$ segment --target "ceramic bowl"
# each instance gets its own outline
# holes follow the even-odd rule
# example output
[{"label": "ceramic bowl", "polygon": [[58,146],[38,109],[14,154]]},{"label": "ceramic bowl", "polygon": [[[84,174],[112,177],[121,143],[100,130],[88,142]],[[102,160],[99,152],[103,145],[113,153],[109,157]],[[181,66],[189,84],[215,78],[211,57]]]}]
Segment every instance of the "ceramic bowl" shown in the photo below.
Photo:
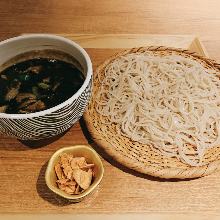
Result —
[{"label": "ceramic bowl", "polygon": [[[68,199],[74,202],[78,202],[80,201],[94,191],[101,181],[104,173],[104,170],[102,162],[98,154],[91,147],[84,145],[78,145],[74,146],[66,147],[60,149],[54,153],[48,163],[48,164],[45,175],[45,180],[47,185],[49,189],[58,195],[66,199]],[[95,174],[94,179],[92,183],[89,188],[82,193],[78,195],[70,195],[58,188],[57,183],[56,184],[57,177],[55,172],[54,167],[60,159],[60,155],[64,153],[70,153],[75,157],[85,157],[87,162],[89,163],[93,163],[95,165],[94,172]]]},{"label": "ceramic bowl", "polygon": [[7,61],[18,55],[31,51],[36,50],[54,49],[68,54],[75,58],[80,64],[83,69],[85,80],[80,89],[67,100],[54,107],[39,112],[26,114],[12,114],[0,113],[0,132],[13,137],[24,140],[35,140],[47,138],[61,134],[73,125],[82,115],[88,102],[91,93],[92,77],[92,64],[89,56],[84,49],[74,42],[66,38],[54,35],[44,34],[31,34],[12,38],[1,42],[0,43],[0,67]]}]

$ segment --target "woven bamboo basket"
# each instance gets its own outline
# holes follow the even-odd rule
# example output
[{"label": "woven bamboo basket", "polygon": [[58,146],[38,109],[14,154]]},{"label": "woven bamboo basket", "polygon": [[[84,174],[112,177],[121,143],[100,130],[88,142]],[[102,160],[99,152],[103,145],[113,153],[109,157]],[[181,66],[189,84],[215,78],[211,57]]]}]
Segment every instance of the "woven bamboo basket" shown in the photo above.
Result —
[{"label": "woven bamboo basket", "polygon": [[172,178],[182,179],[202,177],[210,174],[216,171],[220,170],[220,146],[217,146],[207,151],[203,161],[206,165],[195,167],[189,165],[182,162],[176,158],[163,156],[151,147],[131,140],[123,136],[118,135],[116,131],[116,124],[106,125],[102,124],[98,114],[95,109],[95,100],[96,94],[100,86],[97,76],[102,79],[104,76],[103,71],[106,65],[119,56],[128,54],[129,53],[151,51],[162,56],[168,54],[175,54],[190,58],[198,61],[207,68],[214,69],[220,73],[220,64],[208,58],[198,55],[187,50],[164,47],[163,46],[157,47],[151,46],[149,47],[133,48],[119,53],[106,60],[103,64],[99,66],[94,74],[93,89],[91,100],[84,115],[84,119],[88,129],[95,143],[97,143],[109,155],[118,162],[129,168],[142,173],[157,177],[169,179]]}]

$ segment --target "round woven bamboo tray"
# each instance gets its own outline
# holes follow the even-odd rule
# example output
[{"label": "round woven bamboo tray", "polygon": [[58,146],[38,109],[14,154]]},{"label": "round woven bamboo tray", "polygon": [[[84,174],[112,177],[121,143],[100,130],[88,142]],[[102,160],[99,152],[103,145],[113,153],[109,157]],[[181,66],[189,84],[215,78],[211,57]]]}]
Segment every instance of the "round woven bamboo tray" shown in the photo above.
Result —
[{"label": "round woven bamboo tray", "polygon": [[220,65],[213,60],[198,55],[187,50],[164,47],[163,46],[157,47],[152,46],[150,47],[145,47],[129,49],[119,53],[106,60],[103,64],[99,66],[94,74],[93,89],[92,96],[84,117],[87,127],[94,141],[110,155],[114,159],[125,166],[136,171],[153,176],[163,178],[173,178],[182,179],[202,177],[210,174],[216,171],[220,170],[220,145],[207,151],[204,158],[205,165],[197,167],[193,167],[182,162],[176,158],[163,156],[149,146],[132,141],[128,138],[118,135],[116,131],[116,124],[106,125],[102,124],[99,118],[99,114],[95,111],[95,104],[94,100],[97,92],[100,86],[97,76],[102,79],[105,66],[109,64],[113,60],[119,56],[130,53],[141,52],[145,52],[146,50],[153,51],[153,53],[158,54],[162,56],[168,54],[175,54],[190,58],[198,61],[208,68],[214,69],[220,73]]}]

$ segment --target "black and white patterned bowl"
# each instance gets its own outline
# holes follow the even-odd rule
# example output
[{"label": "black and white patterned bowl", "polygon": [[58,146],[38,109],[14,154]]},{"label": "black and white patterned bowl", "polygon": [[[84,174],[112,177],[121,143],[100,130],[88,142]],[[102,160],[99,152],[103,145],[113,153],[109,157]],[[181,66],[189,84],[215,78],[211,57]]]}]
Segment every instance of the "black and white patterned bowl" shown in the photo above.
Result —
[{"label": "black and white patterned bowl", "polygon": [[84,70],[85,80],[81,88],[70,98],[64,102],[52,108],[39,112],[27,114],[10,114],[0,113],[0,132],[9,136],[24,140],[35,140],[47,138],[61,134],[73,125],[82,115],[85,109],[91,95],[92,77],[92,63],[86,51],[73,41],[59,36],[46,34],[32,34],[28,35],[16,37],[0,42],[0,66],[7,61],[20,54],[30,51],[48,49],[54,49],[62,51],[74,57],[81,65]]}]

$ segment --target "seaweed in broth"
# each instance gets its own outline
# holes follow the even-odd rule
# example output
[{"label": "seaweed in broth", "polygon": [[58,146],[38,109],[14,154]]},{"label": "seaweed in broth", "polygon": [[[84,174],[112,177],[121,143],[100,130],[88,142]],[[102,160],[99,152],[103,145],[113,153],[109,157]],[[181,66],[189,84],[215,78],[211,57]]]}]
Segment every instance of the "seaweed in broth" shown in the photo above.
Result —
[{"label": "seaweed in broth", "polygon": [[75,65],[61,60],[48,58],[34,58],[13,64],[1,72],[0,77],[0,112],[12,114],[21,113],[31,113],[47,109],[55,106],[70,98],[73,94],[77,92],[84,82],[84,77],[82,73]]}]

